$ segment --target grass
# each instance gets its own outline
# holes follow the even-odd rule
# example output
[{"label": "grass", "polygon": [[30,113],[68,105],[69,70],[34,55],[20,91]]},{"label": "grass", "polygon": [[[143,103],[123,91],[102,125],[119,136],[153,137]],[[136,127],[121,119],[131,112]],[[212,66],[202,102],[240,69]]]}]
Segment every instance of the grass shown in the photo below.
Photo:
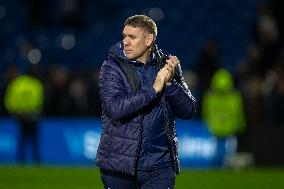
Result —
[{"label": "grass", "polygon": [[[3,189],[103,189],[98,169],[89,167],[56,167],[34,166],[0,166],[0,188]],[[250,169],[241,171],[227,170],[182,170],[181,174],[177,177],[176,182],[175,189],[284,189],[284,168],[259,168],[257,169]]]}]

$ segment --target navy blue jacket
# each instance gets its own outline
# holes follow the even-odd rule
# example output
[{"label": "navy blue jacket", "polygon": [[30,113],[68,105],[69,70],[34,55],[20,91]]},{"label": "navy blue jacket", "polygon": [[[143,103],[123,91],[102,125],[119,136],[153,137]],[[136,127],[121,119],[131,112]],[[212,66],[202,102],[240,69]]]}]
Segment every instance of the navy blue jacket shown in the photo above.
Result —
[{"label": "navy blue jacket", "polygon": [[174,81],[172,85],[159,95],[156,94],[154,89],[142,87],[136,90],[133,89],[125,72],[120,64],[119,60],[127,62],[131,65],[131,61],[127,59],[123,53],[123,47],[121,43],[118,43],[110,49],[108,60],[103,63],[100,74],[99,81],[100,97],[102,101],[102,133],[96,157],[96,165],[102,169],[135,176],[140,147],[142,140],[143,110],[151,105],[152,102],[158,98],[162,98],[161,102],[163,107],[163,111],[166,118],[165,125],[167,132],[167,138],[169,142],[169,147],[171,151],[171,158],[174,163],[176,172],[179,173],[178,147],[175,126],[175,116],[184,119],[190,119],[196,111],[197,103],[195,99],[191,94],[181,75],[182,74],[180,64],[176,71],[176,77],[178,81]]},{"label": "navy blue jacket", "polygon": [[[137,170],[145,170],[149,171],[161,168],[164,168],[173,165],[169,144],[167,136],[167,130],[168,128],[164,128],[168,117],[164,112],[165,106],[164,108],[165,95],[159,95],[151,104],[143,109],[142,140],[140,147],[140,154],[138,160],[137,166]],[[140,89],[144,89],[146,90],[153,87],[158,72],[163,64],[159,65],[157,61],[154,56],[151,56],[149,60],[144,64],[140,62],[135,63],[129,62],[133,67],[138,75],[139,80],[141,84]],[[165,92],[167,92],[170,87],[167,86]]]}]

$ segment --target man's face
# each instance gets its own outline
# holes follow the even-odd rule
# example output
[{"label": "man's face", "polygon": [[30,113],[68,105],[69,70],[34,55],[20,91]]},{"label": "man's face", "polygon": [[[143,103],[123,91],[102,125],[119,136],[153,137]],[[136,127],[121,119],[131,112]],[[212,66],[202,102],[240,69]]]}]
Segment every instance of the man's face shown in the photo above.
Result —
[{"label": "man's face", "polygon": [[123,30],[123,36],[124,52],[127,58],[131,60],[138,60],[145,55],[145,53],[149,48],[151,44],[152,41],[149,41],[149,36],[148,32],[145,31],[145,29],[138,27],[134,27],[126,25]]}]

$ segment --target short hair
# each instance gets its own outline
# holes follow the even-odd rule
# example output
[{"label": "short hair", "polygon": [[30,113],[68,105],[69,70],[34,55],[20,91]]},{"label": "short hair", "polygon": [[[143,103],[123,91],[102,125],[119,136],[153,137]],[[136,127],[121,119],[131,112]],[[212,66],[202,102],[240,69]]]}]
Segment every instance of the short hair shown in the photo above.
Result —
[{"label": "short hair", "polygon": [[154,38],[158,37],[157,36],[157,28],[156,24],[152,19],[145,15],[135,15],[130,17],[125,21],[124,26],[129,25],[127,26],[138,27],[143,28],[147,30],[149,33],[154,35]]}]

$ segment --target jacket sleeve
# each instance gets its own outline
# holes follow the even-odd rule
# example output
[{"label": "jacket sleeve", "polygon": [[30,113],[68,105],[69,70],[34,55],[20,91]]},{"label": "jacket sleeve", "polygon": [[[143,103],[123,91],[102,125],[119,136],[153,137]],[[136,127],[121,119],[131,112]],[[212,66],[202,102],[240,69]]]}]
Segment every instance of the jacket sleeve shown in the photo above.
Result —
[{"label": "jacket sleeve", "polygon": [[147,89],[140,89],[136,91],[130,91],[132,92],[127,91],[126,86],[123,80],[121,73],[122,73],[119,68],[110,62],[107,62],[102,65],[100,73],[99,82],[100,96],[103,104],[103,108],[109,116],[115,120],[119,120],[127,117],[138,112],[140,110],[149,104],[153,100],[156,98],[156,93],[153,88]]},{"label": "jacket sleeve", "polygon": [[192,95],[183,77],[182,78],[182,73],[181,69],[180,64],[179,64],[176,70],[175,76],[173,81],[171,85],[170,86],[166,86],[165,93],[166,91],[166,98],[174,112],[175,112],[176,116],[182,119],[189,119],[194,115],[192,114],[196,113],[198,104],[196,100]]}]

